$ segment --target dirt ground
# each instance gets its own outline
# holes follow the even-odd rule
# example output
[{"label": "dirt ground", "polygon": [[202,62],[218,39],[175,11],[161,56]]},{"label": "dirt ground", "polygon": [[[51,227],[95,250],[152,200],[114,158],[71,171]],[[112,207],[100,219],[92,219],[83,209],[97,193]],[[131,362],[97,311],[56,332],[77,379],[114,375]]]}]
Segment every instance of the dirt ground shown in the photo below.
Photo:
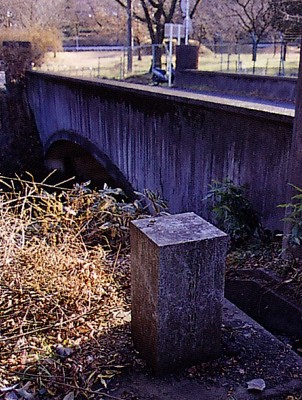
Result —
[{"label": "dirt ground", "polygon": [[[105,59],[107,58],[114,57],[115,52],[99,51],[83,51],[79,52],[58,52],[55,58],[53,53],[47,53],[45,59],[44,64],[49,65],[64,65],[73,67],[77,66],[81,68],[84,67],[97,67],[98,63],[98,59],[101,58]],[[117,52],[115,57],[119,57],[119,52]]]},{"label": "dirt ground", "polygon": [[[114,380],[110,385],[111,390],[107,393],[117,399],[138,400],[216,400],[220,399],[241,400],[263,399],[286,400],[302,399],[302,360],[285,345],[277,340],[256,323],[227,301],[224,307],[224,318],[222,334],[222,351],[219,359],[191,367],[182,372],[163,377],[153,376],[151,372],[144,364],[139,362],[125,373]],[[262,392],[248,390],[247,382],[255,379],[264,379],[267,388]]]},{"label": "dirt ground", "polygon": [[[177,373],[163,378],[153,376],[143,362],[138,362],[116,380],[111,383],[113,389],[112,393],[119,398],[135,400],[170,400],[174,399],[185,400],[191,400],[195,399],[208,400],[228,399],[235,400],[258,399],[289,400],[302,399],[302,390],[301,373],[302,359],[292,351],[292,345],[285,339],[282,343],[234,306],[226,302],[224,309],[224,319],[222,333],[222,348],[221,357],[217,360],[190,368],[181,373]],[[233,279],[236,274],[236,270],[248,269],[252,272],[260,268],[267,269],[279,282],[275,289],[282,289],[282,293],[287,296],[291,293],[291,302],[295,301],[297,307],[301,307],[301,279],[302,269],[296,260],[282,258],[280,254],[280,245],[278,241],[265,246],[251,246],[245,249],[239,249],[230,253],[227,262],[227,279]],[[264,379],[267,388],[261,393],[247,391],[247,382],[256,378]]]}]

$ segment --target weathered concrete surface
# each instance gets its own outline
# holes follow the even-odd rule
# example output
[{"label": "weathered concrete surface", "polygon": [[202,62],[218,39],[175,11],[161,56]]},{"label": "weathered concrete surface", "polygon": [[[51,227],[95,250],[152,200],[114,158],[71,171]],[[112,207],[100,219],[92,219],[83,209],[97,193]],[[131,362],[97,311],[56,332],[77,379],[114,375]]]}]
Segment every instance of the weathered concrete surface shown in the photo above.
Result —
[{"label": "weathered concrete surface", "polygon": [[221,338],[222,304],[224,285],[224,276],[225,258],[227,247],[227,235],[192,212],[175,215],[134,221],[131,226],[131,277],[132,299],[132,335],[135,346],[155,373],[159,375],[203,361],[217,357],[220,352]]},{"label": "weathered concrete surface", "polygon": [[227,177],[236,183],[248,185],[248,195],[254,207],[263,217],[263,224],[268,228],[281,229],[284,210],[275,206],[285,202],[285,190],[287,183],[287,166],[293,126],[294,109],[223,98],[122,82],[87,80],[30,72],[28,76],[28,97],[37,125],[46,155],[55,158],[52,147],[65,141],[78,144],[91,154],[110,174],[119,185],[127,182],[136,190],[141,191],[145,188],[159,192],[162,197],[168,201],[171,213],[192,211],[208,219],[208,210],[204,198],[212,179],[221,180]]},{"label": "weathered concrete surface", "polygon": [[[134,370],[118,379],[118,387],[110,393],[118,397],[129,395],[133,398],[144,400],[158,399],[163,400],[224,400],[228,399],[247,400],[284,400],[290,395],[294,397],[295,393],[298,399],[302,392],[302,359],[288,347],[282,343],[231,303],[225,299],[223,309],[223,349],[220,359],[196,367],[184,374],[175,374],[163,378],[151,376],[146,370]],[[261,393],[257,392],[248,392],[247,387],[247,382],[256,378],[264,379],[267,388]]]},{"label": "weathered concrete surface", "polygon": [[180,88],[198,88],[211,92],[215,92],[233,95],[249,96],[255,98],[269,100],[274,100],[280,102],[288,102],[294,104],[296,97],[297,77],[288,77],[266,76],[237,73],[216,72],[187,70],[188,71],[177,71],[175,84]]}]

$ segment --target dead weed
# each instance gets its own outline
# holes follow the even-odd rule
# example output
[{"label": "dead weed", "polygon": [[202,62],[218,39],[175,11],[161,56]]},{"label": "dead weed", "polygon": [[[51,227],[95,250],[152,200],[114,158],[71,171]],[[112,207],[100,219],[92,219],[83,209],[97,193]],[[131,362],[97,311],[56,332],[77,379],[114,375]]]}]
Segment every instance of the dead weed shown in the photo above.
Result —
[{"label": "dead weed", "polygon": [[0,396],[6,399],[63,398],[102,398],[101,392],[107,385],[108,381],[126,366],[135,362],[135,353],[132,348],[129,329],[130,315],[130,284],[129,259],[127,254],[129,221],[144,214],[144,210],[138,202],[129,204],[116,201],[116,195],[122,195],[121,191],[106,188],[102,191],[92,191],[85,185],[76,185],[71,189],[64,189],[64,182],[54,186],[48,185],[46,180],[38,184],[33,180],[9,179],[1,178],[3,190],[0,194],[0,354]]}]

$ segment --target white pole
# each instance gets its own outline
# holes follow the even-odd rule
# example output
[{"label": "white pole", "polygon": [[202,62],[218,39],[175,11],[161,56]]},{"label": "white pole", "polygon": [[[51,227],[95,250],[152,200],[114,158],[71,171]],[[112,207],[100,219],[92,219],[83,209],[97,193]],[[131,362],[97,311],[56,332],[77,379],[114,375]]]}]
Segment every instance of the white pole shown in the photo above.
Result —
[{"label": "white pole", "polygon": [[170,24],[169,41],[169,53],[168,70],[168,86],[171,87],[172,83],[172,56],[173,46],[172,48],[173,40],[173,26],[174,25]]},{"label": "white pole", "polygon": [[127,0],[127,70],[128,72],[132,72],[133,57],[133,46],[132,27],[132,16],[133,18],[132,12],[133,14],[132,5],[132,0]]},{"label": "white pole", "polygon": [[186,0],[186,9],[185,26],[185,44],[188,45],[189,31],[189,17],[190,19],[189,13],[190,3],[189,5],[189,0]]},{"label": "white pole", "polygon": [[182,25],[178,24],[178,29],[177,34],[178,32],[177,39],[177,44],[180,45],[181,43],[181,31]]}]

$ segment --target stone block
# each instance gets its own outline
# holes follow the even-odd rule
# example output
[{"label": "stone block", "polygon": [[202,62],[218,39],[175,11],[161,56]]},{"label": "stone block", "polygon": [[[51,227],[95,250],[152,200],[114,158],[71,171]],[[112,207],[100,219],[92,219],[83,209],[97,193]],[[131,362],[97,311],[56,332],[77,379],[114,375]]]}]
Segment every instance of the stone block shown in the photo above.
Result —
[{"label": "stone block", "polygon": [[132,324],[132,335],[135,347],[156,375],[160,375],[217,357],[220,352],[221,338],[222,304],[224,293],[224,282],[225,260],[228,239],[227,235],[194,213],[181,214],[133,221],[130,228],[131,240]]}]

